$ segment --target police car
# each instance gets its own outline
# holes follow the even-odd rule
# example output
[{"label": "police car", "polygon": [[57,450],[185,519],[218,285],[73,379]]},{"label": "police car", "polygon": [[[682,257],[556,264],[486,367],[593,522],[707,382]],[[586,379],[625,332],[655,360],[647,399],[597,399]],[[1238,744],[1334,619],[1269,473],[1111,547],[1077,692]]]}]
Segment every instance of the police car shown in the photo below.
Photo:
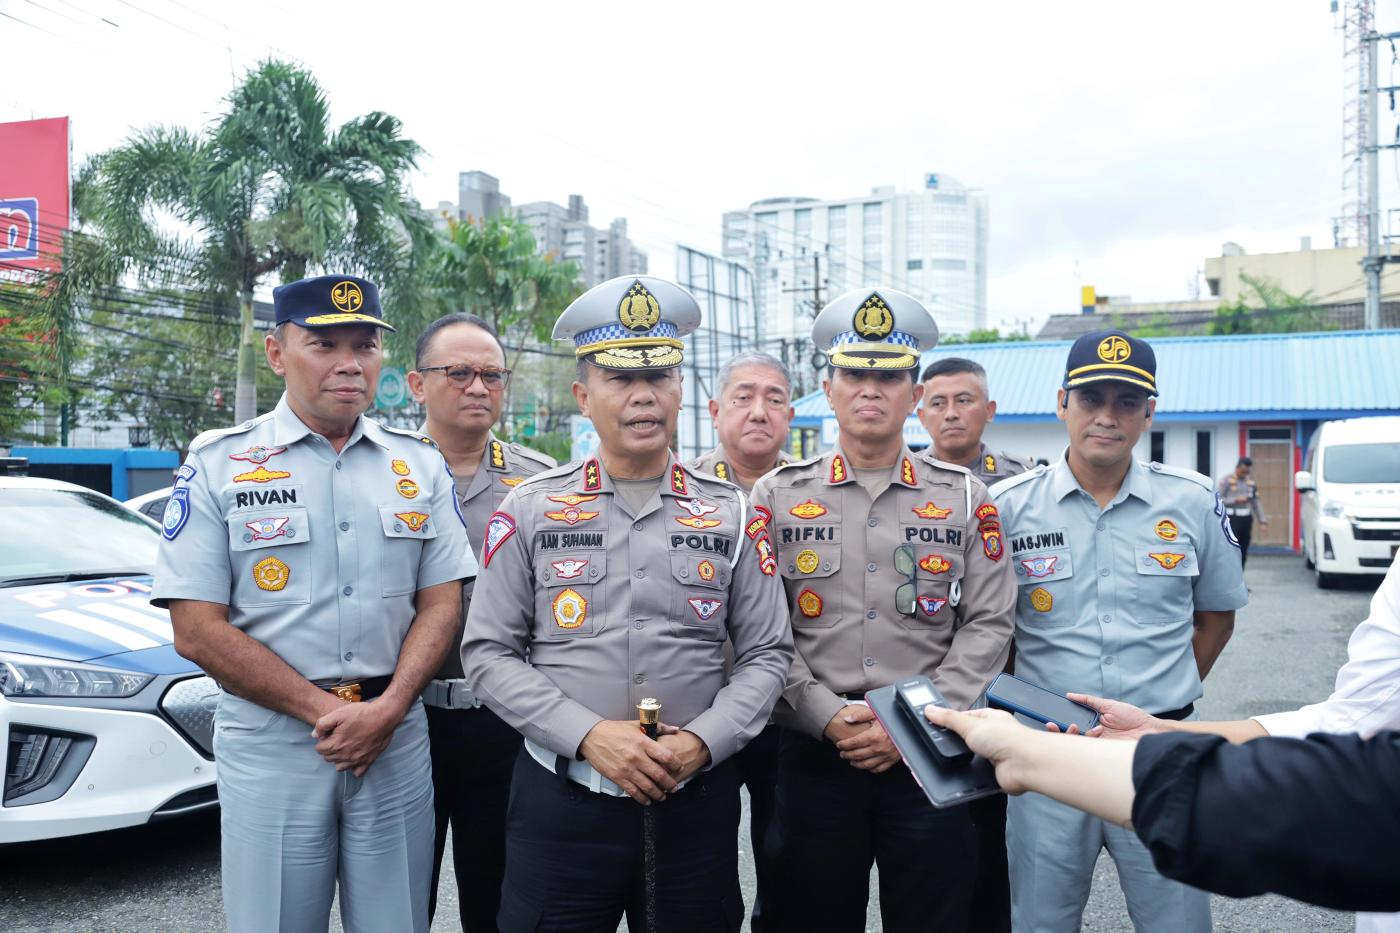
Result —
[{"label": "police car", "polygon": [[0,470],[0,730],[7,740],[0,748],[4,780],[0,811],[0,845],[132,826],[217,805],[211,731],[219,688],[195,666],[175,653],[169,614],[148,604],[160,530],[155,522],[96,492],[60,481],[5,475]]}]

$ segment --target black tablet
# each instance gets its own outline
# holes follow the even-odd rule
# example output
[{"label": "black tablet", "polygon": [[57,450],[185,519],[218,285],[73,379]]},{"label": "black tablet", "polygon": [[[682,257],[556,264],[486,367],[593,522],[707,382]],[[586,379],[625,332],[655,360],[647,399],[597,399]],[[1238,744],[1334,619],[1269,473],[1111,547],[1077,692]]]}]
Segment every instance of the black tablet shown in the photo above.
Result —
[{"label": "black tablet", "polygon": [[866,701],[893,742],[922,790],[935,807],[944,808],[958,805],[1001,792],[996,780],[993,767],[989,761],[979,756],[963,763],[949,764],[938,761],[899,708],[892,685],[865,693]]}]

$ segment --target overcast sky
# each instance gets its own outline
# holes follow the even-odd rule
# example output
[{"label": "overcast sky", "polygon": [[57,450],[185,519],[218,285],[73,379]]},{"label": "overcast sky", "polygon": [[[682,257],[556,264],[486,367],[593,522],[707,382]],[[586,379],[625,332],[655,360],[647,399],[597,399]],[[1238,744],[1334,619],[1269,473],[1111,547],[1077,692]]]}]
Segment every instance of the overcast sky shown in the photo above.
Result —
[{"label": "overcast sky", "polygon": [[[376,108],[397,115],[428,154],[412,187],[425,206],[456,197],[456,173],[478,168],[496,175],[515,203],[585,195],[595,224],[623,215],[656,274],[672,277],[676,242],[718,250],[721,213],[770,196],[848,197],[886,183],[915,188],[928,170],[955,176],[991,196],[990,319],[995,326],[1077,309],[1080,283],[1139,300],[1187,299],[1202,261],[1232,239],[1253,253],[1293,249],[1308,234],[1317,248],[1332,245],[1332,218],[1341,211],[1343,42],[1327,0],[1124,2],[883,3],[468,3],[148,0],[0,0],[0,29],[10,80],[0,87],[0,119],[72,116],[75,162],[119,142],[132,128],[160,122],[199,126],[215,116],[238,74],[267,54],[291,58],[309,67],[326,89],[337,122]],[[1378,0],[1377,28],[1400,31],[1399,0]],[[1400,169],[1389,154],[1382,161],[1383,188],[1394,191]],[[1380,135],[1389,142],[1395,122],[1386,115]]]}]

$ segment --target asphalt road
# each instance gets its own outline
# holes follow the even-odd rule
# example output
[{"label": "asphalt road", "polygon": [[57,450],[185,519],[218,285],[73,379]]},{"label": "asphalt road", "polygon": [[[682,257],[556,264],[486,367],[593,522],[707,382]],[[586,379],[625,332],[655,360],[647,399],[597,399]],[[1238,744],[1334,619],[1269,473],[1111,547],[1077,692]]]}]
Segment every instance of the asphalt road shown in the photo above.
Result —
[{"label": "asphalt road", "polygon": [[[70,839],[0,848],[0,929],[7,931],[214,931],[223,929],[219,888],[218,818],[212,813],[163,824]],[[1235,635],[1210,678],[1200,709],[1205,718],[1231,719],[1293,707],[1327,696],[1351,630],[1365,615],[1375,578],[1339,591],[1316,591],[1297,557],[1252,557],[1246,579],[1252,589],[1250,606],[1239,613]],[[1352,929],[1352,915],[1318,909],[1274,896],[1241,901],[1217,897],[1212,900],[1217,931],[1344,931]],[[1110,858],[1102,857],[1083,927],[1088,931],[1119,931],[1131,928]],[[447,870],[435,932],[455,930],[455,888]],[[741,829],[741,875],[747,898],[754,888],[746,826]],[[868,930],[880,930],[878,904],[872,895]]]}]

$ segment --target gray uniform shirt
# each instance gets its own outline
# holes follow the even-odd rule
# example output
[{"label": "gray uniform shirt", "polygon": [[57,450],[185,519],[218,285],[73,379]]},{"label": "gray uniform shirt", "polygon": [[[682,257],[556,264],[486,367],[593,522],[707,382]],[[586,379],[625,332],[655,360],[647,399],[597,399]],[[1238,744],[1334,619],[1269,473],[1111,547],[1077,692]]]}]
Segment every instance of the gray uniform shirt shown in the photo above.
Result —
[{"label": "gray uniform shirt", "polygon": [[[457,486],[457,495],[472,547],[479,551],[490,515],[499,508],[508,493],[526,479],[556,465],[552,458],[518,444],[502,442],[492,433],[482,454],[482,461],[476,473]],[[464,676],[459,649],[450,651],[436,677],[440,679],[459,679]],[[464,584],[462,620],[465,624],[474,588],[474,580]],[[460,645],[460,634],[453,644]]]},{"label": "gray uniform shirt", "polygon": [[336,683],[392,674],[414,614],[417,590],[474,576],[476,569],[445,462],[431,441],[414,433],[390,429],[362,416],[339,454],[295,415],[284,396],[274,410],[238,427],[204,433],[193,442],[166,511],[151,601],[163,607],[170,599],[192,599],[227,605],[230,623],[269,648],[306,679],[319,683]]},{"label": "gray uniform shirt", "polygon": [[[711,474],[736,485],[741,485],[730,464],[730,458],[721,444],[701,456],[685,463],[688,469]],[[785,450],[779,449],[775,467],[792,461],[791,455]],[[751,490],[746,488],[746,492]]]},{"label": "gray uniform shirt", "polygon": [[990,491],[1001,512],[1019,592],[1016,611],[1016,674],[1055,692],[1078,692],[1122,699],[1153,713],[1180,709],[1203,694],[1193,651],[1194,611],[1234,611],[1248,602],[1238,551],[1230,541],[1223,512],[1206,477],[1154,463],[1133,462],[1115,499],[1102,511],[1063,460],[999,483]]},{"label": "gray uniform shirt", "polygon": [[[697,734],[716,764],[733,755],[761,730],[781,692],[793,652],[770,542],[742,494],[734,486],[688,470],[672,459],[653,496],[640,512],[632,513],[597,458],[541,473],[511,492],[487,525],[481,569],[462,646],[464,668],[473,693],[531,741],[572,759],[588,731],[601,720],[633,720],[638,700],[654,696],[663,703],[662,719]],[[722,645],[731,640],[736,661],[727,679]]]},{"label": "gray uniform shirt", "polygon": [[[754,490],[755,507],[767,518],[788,600],[786,611],[798,653],[774,720],[817,738],[844,703],[839,693],[861,693],[919,673],[930,677],[953,706],[967,707],[1007,662],[1016,590],[996,509],[983,485],[961,468],[916,457],[905,448],[891,470],[884,490],[873,501],[838,448],[820,457],[783,466],[759,481]],[[896,604],[897,589],[910,582],[915,589],[912,615],[901,614]],[[895,550],[904,548],[910,573],[898,571]]]}]

